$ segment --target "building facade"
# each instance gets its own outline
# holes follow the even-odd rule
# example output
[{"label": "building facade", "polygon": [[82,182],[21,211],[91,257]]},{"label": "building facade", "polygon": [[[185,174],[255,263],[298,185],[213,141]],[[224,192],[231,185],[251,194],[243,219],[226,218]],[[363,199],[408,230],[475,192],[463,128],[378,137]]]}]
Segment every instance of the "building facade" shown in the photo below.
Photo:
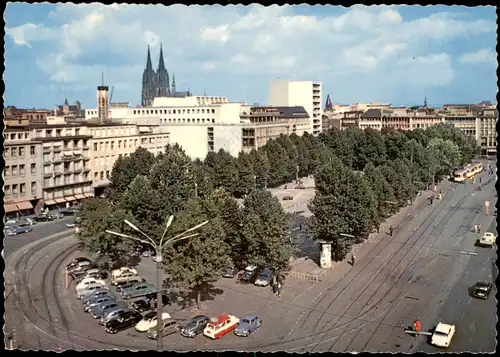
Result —
[{"label": "building facade", "polygon": [[75,104],[69,104],[67,99],[66,98],[63,105],[57,105],[54,110],[54,116],[60,117],[71,118],[78,118],[82,116],[82,112],[81,103],[78,101],[75,102]]},{"label": "building facade", "polygon": [[497,136],[496,128],[496,124],[498,120],[498,110],[494,107],[487,108],[481,108],[476,119],[476,140],[481,149],[481,155],[489,155],[496,154]]},{"label": "building facade", "polygon": [[9,106],[4,109],[4,121],[6,125],[13,126],[25,126],[31,124],[43,124],[47,123],[47,116],[52,114],[50,110],[44,109],[19,109],[14,106]]},{"label": "building facade", "polygon": [[466,135],[470,137],[476,138],[476,119],[478,115],[478,110],[476,105],[468,104],[461,104],[457,105],[453,104],[447,104],[442,107],[441,112],[445,118],[445,122],[453,124],[457,128],[458,128]]},{"label": "building facade", "polygon": [[270,81],[269,94],[269,105],[278,107],[281,106],[303,106],[309,115],[311,128],[309,132],[314,135],[318,135],[322,130],[322,119],[323,111],[321,107],[322,99],[322,83],[313,81],[295,81],[279,79]]},{"label": "building facade", "polygon": [[17,127],[9,127],[4,130],[4,151],[3,156],[5,161],[4,176],[4,208],[7,216],[13,216],[32,213],[40,210],[43,196],[42,189],[43,158],[42,147],[42,142],[31,138],[30,132],[27,128]]},{"label": "building facade", "polygon": [[395,108],[389,109],[370,109],[360,115],[358,127],[362,130],[369,128],[376,130],[381,130],[385,128],[389,129],[406,131],[420,128],[424,129],[444,122],[444,116],[432,110],[425,108],[421,109]]}]

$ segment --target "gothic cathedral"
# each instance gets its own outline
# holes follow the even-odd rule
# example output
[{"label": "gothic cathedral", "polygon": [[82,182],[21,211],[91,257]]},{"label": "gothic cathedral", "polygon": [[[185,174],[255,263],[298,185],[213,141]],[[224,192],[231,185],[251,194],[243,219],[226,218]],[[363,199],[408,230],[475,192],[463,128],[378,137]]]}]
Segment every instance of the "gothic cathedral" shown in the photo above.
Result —
[{"label": "gothic cathedral", "polygon": [[160,44],[160,52],[159,63],[157,71],[153,70],[149,45],[148,47],[146,68],[143,73],[142,88],[142,97],[141,106],[151,106],[155,97],[184,97],[192,95],[189,91],[176,92],[175,78],[173,74],[172,79],[172,87],[170,84],[169,74],[165,66],[162,47]]}]

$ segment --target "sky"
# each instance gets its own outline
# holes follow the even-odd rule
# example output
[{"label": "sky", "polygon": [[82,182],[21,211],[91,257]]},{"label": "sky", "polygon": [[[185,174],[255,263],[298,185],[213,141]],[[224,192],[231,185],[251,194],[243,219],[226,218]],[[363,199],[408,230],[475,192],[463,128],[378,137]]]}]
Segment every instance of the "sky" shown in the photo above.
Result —
[{"label": "sky", "polygon": [[95,3],[89,5],[9,3],[4,15],[6,26],[4,82],[6,86],[4,97],[5,105],[14,105],[19,108],[41,108],[52,109],[67,98],[70,103],[79,100],[86,109],[96,107],[96,86],[101,84],[103,71],[106,85],[114,87],[112,101],[129,102],[133,106],[140,104],[142,79],[149,44],[155,69],[158,65],[159,49],[161,43],[170,77],[174,73],[178,90],[189,90],[196,95],[226,96],[231,101],[268,104],[269,81],[274,78],[323,81],[323,106],[328,93],[333,103],[348,104],[378,101],[395,105],[421,105],[426,94],[429,105],[477,103],[486,99],[496,104],[497,81],[496,30],[496,15],[494,7],[432,6],[356,6],[348,8],[336,6],[223,6],[103,5]]}]

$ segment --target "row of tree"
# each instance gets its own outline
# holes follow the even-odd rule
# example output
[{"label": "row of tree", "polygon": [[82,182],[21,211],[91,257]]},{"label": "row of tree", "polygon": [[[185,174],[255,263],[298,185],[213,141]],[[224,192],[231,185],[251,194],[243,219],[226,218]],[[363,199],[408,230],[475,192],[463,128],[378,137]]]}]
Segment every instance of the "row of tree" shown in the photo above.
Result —
[{"label": "row of tree", "polygon": [[[178,145],[168,146],[165,152],[156,156],[141,148],[128,157],[119,158],[114,166],[105,199],[93,199],[85,203],[82,212],[82,228],[80,239],[90,251],[99,252],[111,261],[116,261],[135,244],[105,233],[107,229],[134,235],[122,221],[127,219],[139,226],[151,237],[159,237],[163,231],[166,217],[173,214],[176,218],[171,228],[171,235],[176,234],[207,219],[211,222],[200,230],[200,236],[168,248],[165,267],[171,284],[193,288],[199,292],[219,277],[221,269],[232,260],[283,271],[287,269],[292,250],[288,237],[288,217],[278,200],[263,188],[279,186],[298,177],[314,175],[316,180],[316,197],[309,207],[314,214],[308,228],[315,238],[332,241],[333,251],[343,256],[355,241],[342,233],[363,238],[387,216],[393,213],[415,195],[418,190],[434,180],[439,180],[453,168],[471,160],[476,152],[476,144],[452,126],[440,125],[424,130],[419,129],[409,132],[365,130],[349,129],[345,131],[331,130],[316,137],[306,134],[301,137],[294,134],[273,139],[260,149],[240,154],[236,159],[223,150],[209,153],[204,161],[190,159]],[[235,198],[244,198],[241,207]]]}]

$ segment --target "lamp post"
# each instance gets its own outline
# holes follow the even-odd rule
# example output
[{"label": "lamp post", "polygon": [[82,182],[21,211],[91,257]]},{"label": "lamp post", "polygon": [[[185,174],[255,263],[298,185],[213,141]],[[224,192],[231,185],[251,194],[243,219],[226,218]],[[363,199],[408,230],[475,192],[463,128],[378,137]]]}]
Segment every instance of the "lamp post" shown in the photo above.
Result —
[{"label": "lamp post", "polygon": [[198,185],[195,181],[194,187],[195,185],[195,196],[197,199],[198,195]]},{"label": "lamp post", "polygon": [[160,351],[163,349],[162,330],[163,326],[162,315],[163,309],[162,294],[163,288],[162,265],[163,257],[162,252],[164,247],[170,243],[174,243],[179,241],[197,236],[200,233],[187,234],[203,226],[209,222],[205,221],[163,242],[167,232],[175,216],[171,215],[168,220],[164,231],[159,243],[158,244],[151,238],[136,226],[127,220],[123,220],[127,225],[147,238],[147,240],[108,230],[106,232],[113,235],[137,241],[150,246],[155,250],[156,257],[155,257],[157,268],[157,350]]}]

